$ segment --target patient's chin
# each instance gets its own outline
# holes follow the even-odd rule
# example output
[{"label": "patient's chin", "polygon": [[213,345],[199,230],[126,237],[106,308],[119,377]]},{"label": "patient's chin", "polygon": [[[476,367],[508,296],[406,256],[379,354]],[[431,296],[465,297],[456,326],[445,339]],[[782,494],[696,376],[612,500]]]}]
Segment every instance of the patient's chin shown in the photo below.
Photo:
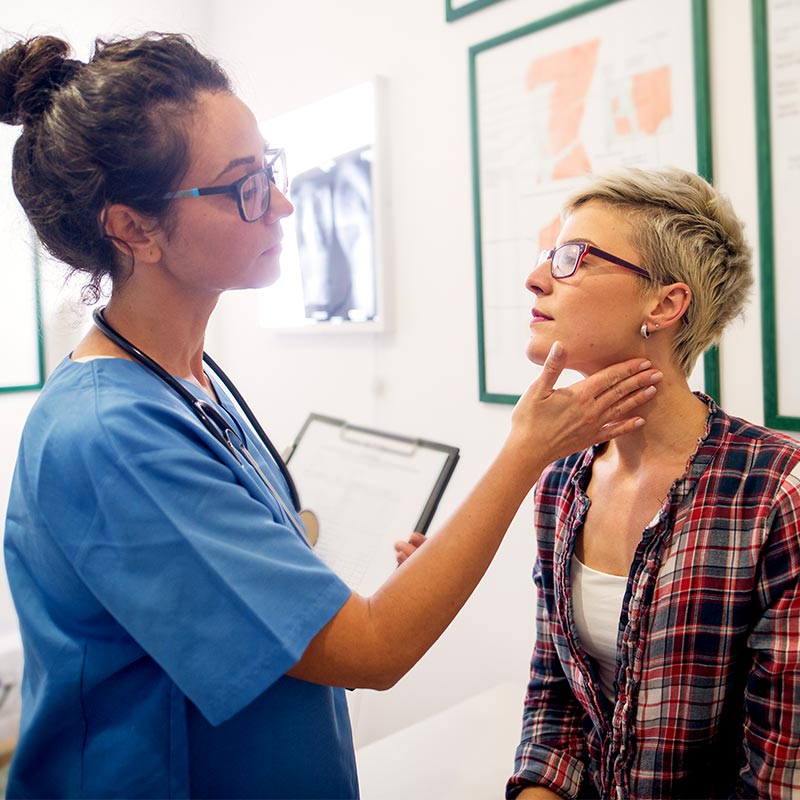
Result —
[{"label": "patient's chin", "polygon": [[526,357],[531,362],[538,365],[543,365],[550,350],[543,350],[541,346],[530,340],[526,349]]}]

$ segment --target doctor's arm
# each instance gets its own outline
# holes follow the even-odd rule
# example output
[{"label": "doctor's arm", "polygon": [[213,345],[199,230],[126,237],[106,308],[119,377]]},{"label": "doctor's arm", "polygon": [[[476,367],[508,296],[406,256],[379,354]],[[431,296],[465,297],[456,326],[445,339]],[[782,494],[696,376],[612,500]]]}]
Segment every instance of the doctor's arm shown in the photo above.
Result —
[{"label": "doctor's arm", "polygon": [[554,460],[592,444],[633,430],[644,422],[631,414],[654,394],[660,374],[639,358],[608,368],[572,386],[556,390],[552,389],[566,361],[562,348],[555,344],[538,379],[528,389],[514,408],[511,431],[495,460],[448,522],[370,598],[353,593],[332,620],[313,638],[300,660],[287,674],[296,678],[327,685],[382,689],[392,687],[421,657],[441,635],[474,590],[492,560],[515,513],[544,468]]}]

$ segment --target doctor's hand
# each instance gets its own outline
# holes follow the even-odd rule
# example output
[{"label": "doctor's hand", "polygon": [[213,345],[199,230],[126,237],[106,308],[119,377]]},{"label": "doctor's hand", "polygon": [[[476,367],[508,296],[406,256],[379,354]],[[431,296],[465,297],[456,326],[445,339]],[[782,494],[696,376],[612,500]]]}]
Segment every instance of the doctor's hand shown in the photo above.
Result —
[{"label": "doctor's hand", "polygon": [[566,353],[560,342],[554,342],[543,366],[542,373],[520,398],[512,414],[512,428],[504,448],[511,448],[519,459],[521,453],[529,453],[528,464],[523,457],[522,467],[529,467],[534,482],[544,465],[584,448],[634,431],[644,424],[644,419],[634,413],[638,407],[649,401],[656,392],[656,384],[664,376],[650,362],[639,357],[606,368],[568,387],[555,389],[554,385],[566,365]]},{"label": "doctor's hand", "polygon": [[519,507],[544,468],[552,461],[590,444],[635,430],[644,422],[632,413],[652,396],[658,373],[642,357],[608,368],[566,389],[554,389],[555,381],[567,362],[562,349],[554,345],[538,380],[523,394],[512,415],[511,432],[494,460],[454,512],[422,548],[409,540],[405,561],[374,594],[365,598],[354,592],[335,615],[312,639],[299,661],[286,673],[295,678],[327,685],[382,689],[392,687],[423,655],[440,636],[469,597],[487,569]]},{"label": "doctor's hand", "polygon": [[407,541],[400,540],[394,543],[394,548],[396,552],[396,559],[398,566],[404,562],[410,556],[426,541],[426,537],[421,533],[417,532],[413,532]]}]

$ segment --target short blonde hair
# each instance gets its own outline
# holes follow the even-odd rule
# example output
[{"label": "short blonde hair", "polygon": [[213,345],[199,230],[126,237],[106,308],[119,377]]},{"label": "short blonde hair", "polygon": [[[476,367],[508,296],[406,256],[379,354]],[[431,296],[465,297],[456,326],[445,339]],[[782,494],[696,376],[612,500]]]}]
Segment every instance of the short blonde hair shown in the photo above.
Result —
[{"label": "short blonde hair", "polygon": [[631,242],[641,255],[642,266],[649,272],[650,278],[641,278],[643,291],[665,284],[683,281],[691,290],[691,303],[684,317],[684,324],[674,343],[676,361],[686,375],[690,374],[698,357],[718,341],[726,325],[741,313],[752,281],[751,250],[744,236],[743,225],[724,196],[698,175],[676,168],[648,170],[630,168],[591,177],[588,185],[571,196],[562,208],[564,217],[589,201],[598,201],[623,214],[632,228]]}]

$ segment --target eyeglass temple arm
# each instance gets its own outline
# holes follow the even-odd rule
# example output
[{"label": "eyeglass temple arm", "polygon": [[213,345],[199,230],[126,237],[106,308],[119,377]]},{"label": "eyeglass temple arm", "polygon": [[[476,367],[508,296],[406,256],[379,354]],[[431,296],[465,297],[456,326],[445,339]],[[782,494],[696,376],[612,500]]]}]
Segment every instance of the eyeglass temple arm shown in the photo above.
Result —
[{"label": "eyeglass temple arm", "polygon": [[645,277],[650,277],[649,273],[644,269],[616,256],[593,245],[587,245],[586,252],[592,252],[606,260],[617,265],[635,272]]},{"label": "eyeglass temple arm", "polygon": [[232,187],[228,186],[222,187],[213,187],[195,188],[180,190],[166,194],[164,199],[173,199],[185,197],[191,197],[230,193]]}]

